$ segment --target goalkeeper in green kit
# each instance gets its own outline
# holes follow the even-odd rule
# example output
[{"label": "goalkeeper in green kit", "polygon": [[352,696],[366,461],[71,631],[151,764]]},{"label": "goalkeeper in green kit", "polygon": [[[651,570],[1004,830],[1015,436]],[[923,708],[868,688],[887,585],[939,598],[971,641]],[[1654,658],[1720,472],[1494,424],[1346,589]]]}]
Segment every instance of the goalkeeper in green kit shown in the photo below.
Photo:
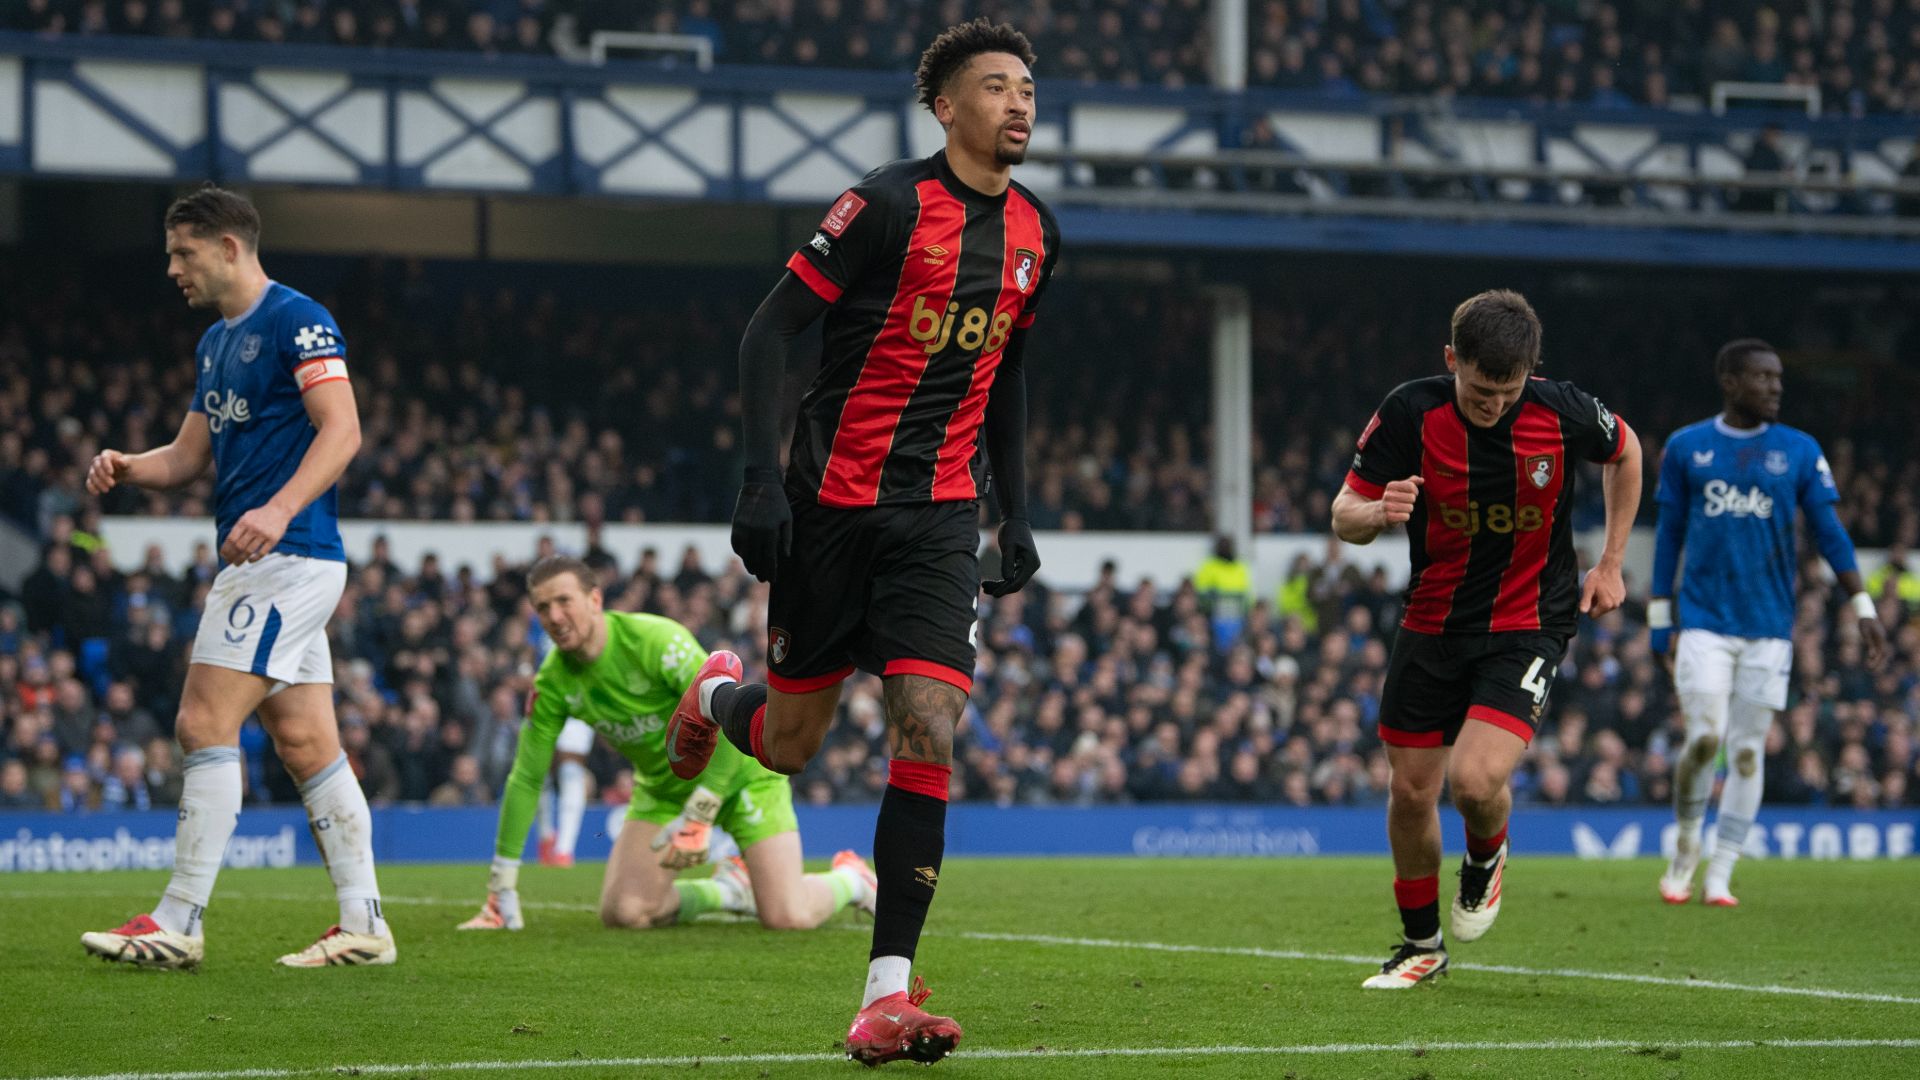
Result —
[{"label": "goalkeeper in green kit", "polygon": [[[768,929],[813,929],[849,903],[872,913],[875,881],[865,861],[851,850],[837,854],[828,873],[805,874],[789,780],[729,746],[720,747],[704,770],[691,781],[678,780],[669,768],[663,733],[669,716],[709,655],[684,626],[659,616],[603,611],[603,597],[591,568],[574,558],[551,556],[534,564],[527,579],[534,610],[554,646],[539,668],[513,766],[502,797],[499,829],[485,906],[460,929],[519,929],[524,925],[517,884],[521,854],[561,729],[570,717],[587,722],[633,764],[634,794],[606,870],[599,908],[605,926],[637,929],[670,925],[714,910],[756,915]],[[674,880],[679,870],[705,863],[713,826],[728,831],[741,849],[742,859],[722,862],[711,879]]]}]

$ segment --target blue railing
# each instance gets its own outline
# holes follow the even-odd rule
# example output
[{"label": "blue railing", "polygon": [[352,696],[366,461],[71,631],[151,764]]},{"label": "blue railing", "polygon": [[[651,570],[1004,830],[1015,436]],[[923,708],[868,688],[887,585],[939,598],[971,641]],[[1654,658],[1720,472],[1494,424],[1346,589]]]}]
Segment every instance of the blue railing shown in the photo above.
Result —
[{"label": "blue railing", "polygon": [[[1718,117],[1658,110],[1531,107],[1505,102],[1330,97],[1304,92],[1171,90],[1044,82],[1026,184],[1056,203],[1077,244],[1236,249],[1368,250],[1815,268],[1910,269],[1920,225],[1890,217],[1914,133],[1909,120],[1816,118],[1771,112]],[[591,67],[543,57],[0,34],[0,173],[459,192],[822,205],[881,161],[931,152],[944,138],[902,74],[722,65],[708,72],[626,61]],[[1742,177],[1744,156],[1763,119],[1783,125],[1792,171],[1764,182]],[[1778,186],[1791,213],[1725,214],[1726,189]]]}]

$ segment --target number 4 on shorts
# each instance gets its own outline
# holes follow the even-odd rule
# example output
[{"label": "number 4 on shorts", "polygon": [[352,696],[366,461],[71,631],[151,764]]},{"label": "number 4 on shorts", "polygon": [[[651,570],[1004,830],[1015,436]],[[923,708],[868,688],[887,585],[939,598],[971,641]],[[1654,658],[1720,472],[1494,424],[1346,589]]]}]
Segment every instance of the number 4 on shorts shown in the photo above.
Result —
[{"label": "number 4 on shorts", "polygon": [[1529,692],[1537,706],[1543,705],[1550,686],[1551,676],[1542,671],[1548,661],[1540,657],[1535,657],[1520,683],[1521,688]]}]

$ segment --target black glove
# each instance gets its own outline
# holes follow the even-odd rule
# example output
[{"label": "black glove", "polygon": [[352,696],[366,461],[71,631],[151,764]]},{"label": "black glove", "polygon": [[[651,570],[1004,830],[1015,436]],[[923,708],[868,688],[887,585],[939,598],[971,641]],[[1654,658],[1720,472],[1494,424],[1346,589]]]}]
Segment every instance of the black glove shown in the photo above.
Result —
[{"label": "black glove", "polygon": [[746,471],[745,479],[737,500],[732,522],[731,541],[733,549],[742,560],[748,572],[761,581],[773,582],[778,572],[780,561],[791,554],[793,525],[791,510],[777,469],[749,467]]},{"label": "black glove", "polygon": [[1001,554],[1001,578],[982,582],[982,590],[990,596],[1001,597],[1017,592],[1027,584],[1041,565],[1029,523],[1023,518],[1004,519],[998,531],[998,544]]}]

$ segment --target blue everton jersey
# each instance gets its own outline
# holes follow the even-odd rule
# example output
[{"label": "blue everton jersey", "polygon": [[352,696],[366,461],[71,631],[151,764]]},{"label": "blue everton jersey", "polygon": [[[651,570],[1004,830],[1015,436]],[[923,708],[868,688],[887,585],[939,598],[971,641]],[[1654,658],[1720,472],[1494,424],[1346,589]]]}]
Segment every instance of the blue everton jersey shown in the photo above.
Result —
[{"label": "blue everton jersey", "polygon": [[1661,515],[1682,515],[1685,522],[1683,579],[1677,597],[1675,625],[1739,637],[1791,639],[1795,614],[1796,508],[1810,512],[1839,500],[1834,478],[1816,441],[1804,432],[1776,423],[1746,430],[1732,428],[1717,418],[1680,429],[1666,443],[1657,496]]},{"label": "blue everton jersey", "polygon": [[[242,515],[267,503],[293,476],[316,434],[302,400],[304,392],[327,382],[346,379],[344,338],[329,311],[306,295],[278,283],[271,283],[252,309],[238,317],[217,322],[201,339],[196,357],[197,375],[192,411],[206,415],[216,473],[215,508],[219,544]],[[275,552],[340,561],[346,561],[337,521],[337,491],[331,488],[292,518]]]}]

